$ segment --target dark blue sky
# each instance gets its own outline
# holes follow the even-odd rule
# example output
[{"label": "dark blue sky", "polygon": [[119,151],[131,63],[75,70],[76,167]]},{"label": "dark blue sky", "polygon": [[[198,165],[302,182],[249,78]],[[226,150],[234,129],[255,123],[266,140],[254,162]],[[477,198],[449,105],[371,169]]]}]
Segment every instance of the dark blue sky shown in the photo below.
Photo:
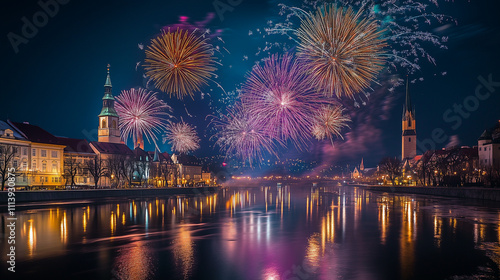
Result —
[{"label": "dark blue sky", "polygon": [[[0,119],[29,122],[40,126],[56,135],[85,138],[95,135],[97,124],[97,115],[100,111],[106,64],[112,64],[112,78],[114,94],[118,95],[121,90],[144,85],[142,73],[135,70],[136,62],[142,60],[143,54],[137,47],[138,42],[146,44],[163,26],[177,23],[179,15],[188,16],[195,21],[202,20],[209,12],[215,12],[212,1],[155,1],[151,0],[137,1],[125,0],[117,1],[68,1],[38,32],[27,44],[21,44],[16,55],[8,39],[9,31],[21,35],[22,17],[32,18],[35,13],[42,10],[36,1],[7,0],[3,2],[1,31],[2,37],[1,50],[3,55],[1,72],[2,84]],[[500,119],[500,87],[485,100],[480,102],[478,109],[472,112],[457,129],[452,128],[456,121],[446,122],[442,115],[455,104],[461,104],[474,93],[479,84],[478,75],[487,78],[491,74],[494,81],[500,81],[500,20],[497,14],[500,7],[498,1],[458,1],[442,4],[441,9],[458,20],[458,25],[446,29],[442,35],[449,36],[448,50],[430,49],[437,62],[437,67],[424,63],[420,76],[425,80],[411,85],[412,99],[417,111],[417,133],[420,140],[430,138],[433,130],[441,128],[448,136],[457,135],[460,145],[474,145],[482,131]],[[220,82],[228,92],[233,90],[237,84],[244,81],[244,77],[253,64],[252,57],[260,43],[248,37],[248,31],[264,26],[267,19],[277,15],[276,4],[266,1],[244,1],[232,11],[224,13],[224,21],[216,16],[209,26],[213,29],[222,29],[226,48],[232,53],[223,58],[224,65],[219,70]],[[367,166],[373,166],[385,155],[400,155],[400,120],[404,88],[400,88],[391,107],[389,120],[378,122],[377,126],[382,132],[376,143],[364,143],[375,148],[372,152],[352,150],[336,160],[343,162],[357,162],[360,157],[364,157]],[[209,98],[184,101],[185,105],[193,117],[188,116],[181,102],[169,100],[167,96],[162,97],[175,108],[175,115],[197,125],[200,134],[204,134],[206,126],[205,117],[209,112]],[[211,143],[204,141],[198,155],[207,155],[215,153]],[[215,100],[223,93],[212,85],[213,91],[206,90]],[[435,147],[440,148],[449,143],[448,139]],[[245,54],[251,56],[247,62],[242,59]],[[447,71],[445,77],[438,74]]]}]

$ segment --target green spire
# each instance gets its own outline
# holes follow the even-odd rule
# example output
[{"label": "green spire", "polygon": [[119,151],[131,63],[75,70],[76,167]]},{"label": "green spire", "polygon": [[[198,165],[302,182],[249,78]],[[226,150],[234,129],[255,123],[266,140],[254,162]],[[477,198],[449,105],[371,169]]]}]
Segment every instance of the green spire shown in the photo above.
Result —
[{"label": "green spire", "polygon": [[102,97],[103,103],[103,107],[100,114],[99,113],[99,117],[105,116],[109,116],[118,117],[118,115],[114,107],[114,100],[115,100],[112,93],[112,87],[110,77],[110,72],[109,70],[110,66],[108,63],[107,68],[107,76],[106,81],[104,86],[105,90],[105,92],[103,98]]},{"label": "green spire", "polygon": [[107,67],[107,76],[106,81],[104,86],[107,87],[112,87],[112,86],[110,78],[110,64],[108,64]]}]

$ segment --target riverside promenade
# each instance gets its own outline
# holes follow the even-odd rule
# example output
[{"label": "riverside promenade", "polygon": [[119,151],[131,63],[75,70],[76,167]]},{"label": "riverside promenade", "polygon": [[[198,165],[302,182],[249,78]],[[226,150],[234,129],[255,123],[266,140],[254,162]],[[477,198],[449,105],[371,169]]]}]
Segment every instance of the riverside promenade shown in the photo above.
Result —
[{"label": "riverside promenade", "polygon": [[[19,203],[51,201],[65,201],[87,199],[109,198],[120,197],[131,197],[136,198],[157,196],[180,195],[196,195],[209,194],[217,192],[219,188],[217,187],[198,187],[194,188],[148,188],[126,189],[108,189],[86,190],[66,190],[44,191],[15,191],[15,198],[16,204]],[[8,192],[0,192],[0,206],[6,206],[8,199]]]},{"label": "riverside promenade", "polygon": [[480,188],[458,187],[421,187],[415,186],[417,187],[395,186],[397,187],[389,186],[367,186],[367,190],[381,192],[394,193],[417,194],[439,196],[452,197],[474,199],[479,200],[500,201],[500,189],[488,188]]}]

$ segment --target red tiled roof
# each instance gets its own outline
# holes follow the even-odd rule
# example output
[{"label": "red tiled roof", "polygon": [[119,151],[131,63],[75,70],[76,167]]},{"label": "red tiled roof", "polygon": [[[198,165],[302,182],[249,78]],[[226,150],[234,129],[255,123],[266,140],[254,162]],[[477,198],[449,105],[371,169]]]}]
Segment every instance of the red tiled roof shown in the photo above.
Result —
[{"label": "red tiled roof", "polygon": [[99,153],[109,154],[130,155],[134,155],[134,154],[130,148],[124,144],[120,143],[110,143],[94,141],[90,143],[95,149],[99,151]]},{"label": "red tiled roof", "polygon": [[61,145],[59,142],[58,138],[53,135],[45,130],[35,125],[30,124],[26,123],[20,123],[16,122],[8,121],[10,125],[14,127],[30,141],[38,143]]},{"label": "red tiled roof", "polygon": [[69,153],[82,153],[95,154],[92,148],[90,147],[88,142],[84,139],[80,139],[61,137],[57,137],[58,140],[61,145],[65,145],[66,146],[64,150],[64,152]]}]

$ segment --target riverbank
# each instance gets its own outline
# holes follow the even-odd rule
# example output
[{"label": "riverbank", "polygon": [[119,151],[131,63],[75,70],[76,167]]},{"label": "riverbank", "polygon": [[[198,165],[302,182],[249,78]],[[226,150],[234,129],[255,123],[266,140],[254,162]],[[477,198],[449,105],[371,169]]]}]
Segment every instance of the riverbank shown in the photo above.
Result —
[{"label": "riverbank", "polygon": [[500,189],[484,188],[458,188],[436,187],[409,187],[399,186],[395,187],[389,186],[367,186],[367,190],[374,191],[391,193],[395,193],[418,194],[439,196],[452,197],[474,199],[479,200],[500,201]]},{"label": "riverbank", "polygon": [[[66,201],[86,199],[106,198],[109,197],[132,197],[136,198],[143,197],[176,195],[194,195],[215,193],[220,188],[216,187],[203,187],[199,188],[154,188],[132,189],[110,189],[88,190],[69,190],[47,191],[15,191],[15,200],[16,204],[30,202],[57,201]],[[0,192],[0,205],[3,206],[7,205],[8,199],[8,192]]]}]

